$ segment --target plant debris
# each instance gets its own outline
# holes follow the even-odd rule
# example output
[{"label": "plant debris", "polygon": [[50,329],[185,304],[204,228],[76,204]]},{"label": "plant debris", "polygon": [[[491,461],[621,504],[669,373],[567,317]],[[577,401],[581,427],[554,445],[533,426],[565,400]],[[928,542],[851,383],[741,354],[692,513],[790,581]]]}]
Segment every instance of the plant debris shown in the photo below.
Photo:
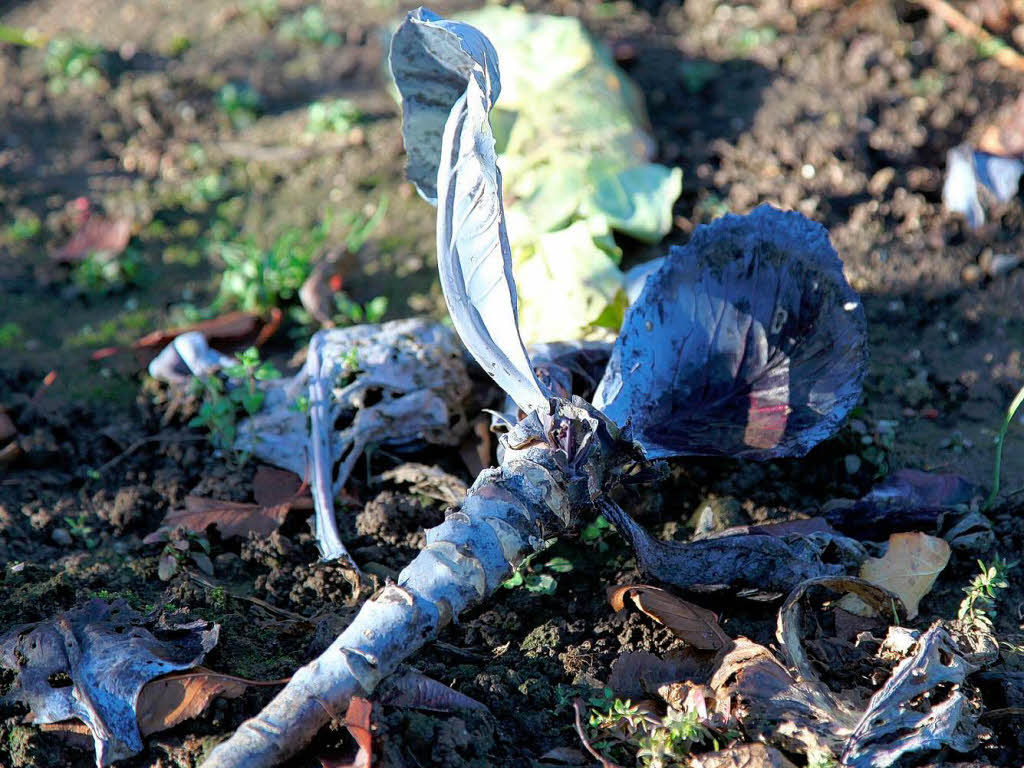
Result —
[{"label": "plant debris", "polygon": [[625,609],[627,599],[634,604],[640,611],[668,627],[676,635],[691,645],[702,650],[717,650],[730,643],[732,639],[719,627],[718,618],[713,612],[680,599],[659,588],[646,585],[608,586],[608,601],[617,612]]},{"label": "plant debris", "polygon": [[219,627],[202,620],[171,626],[156,625],[120,599],[109,603],[95,598],[80,608],[66,612],[51,620],[14,627],[0,638],[0,663],[16,675],[3,700],[27,704],[36,723],[54,723],[75,718],[82,720],[93,734],[97,766],[106,766],[143,750],[136,711],[141,691],[148,682],[164,674],[194,667],[217,642]]}]

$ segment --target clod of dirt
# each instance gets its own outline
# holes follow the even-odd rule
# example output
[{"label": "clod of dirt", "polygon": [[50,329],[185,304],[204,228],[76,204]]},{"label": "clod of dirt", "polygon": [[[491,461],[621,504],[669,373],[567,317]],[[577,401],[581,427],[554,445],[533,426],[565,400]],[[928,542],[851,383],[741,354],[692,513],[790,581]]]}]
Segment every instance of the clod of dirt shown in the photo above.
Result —
[{"label": "clod of dirt", "polygon": [[15,627],[0,638],[0,664],[16,673],[16,678],[3,700],[28,704],[36,723],[54,723],[75,718],[82,720],[92,730],[98,766],[105,766],[143,750],[143,745],[136,720],[135,705],[146,682],[166,673],[194,667],[217,642],[219,626],[200,621],[169,627],[145,626],[148,622],[122,599],[109,603],[98,599],[46,621]]},{"label": "clod of dirt", "polygon": [[425,543],[423,529],[437,525],[444,520],[444,516],[441,510],[427,506],[410,496],[389,491],[383,491],[370,501],[356,517],[355,524],[358,533],[397,546],[413,549],[420,549]]}]

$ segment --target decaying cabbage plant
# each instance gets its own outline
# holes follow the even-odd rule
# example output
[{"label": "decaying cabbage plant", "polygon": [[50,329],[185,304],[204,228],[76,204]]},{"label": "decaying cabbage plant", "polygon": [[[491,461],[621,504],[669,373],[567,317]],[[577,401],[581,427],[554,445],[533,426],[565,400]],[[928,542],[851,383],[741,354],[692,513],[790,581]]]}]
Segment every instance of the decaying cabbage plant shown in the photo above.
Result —
[{"label": "decaying cabbage plant", "polygon": [[797,215],[763,207],[745,217],[728,216],[695,234],[689,246],[672,249],[629,312],[593,401],[561,396],[539,380],[518,332],[515,290],[502,204],[501,179],[488,117],[501,89],[496,55],[489,42],[478,30],[419,9],[410,14],[392,39],[391,67],[403,99],[403,134],[410,157],[408,173],[424,197],[437,204],[437,248],[441,282],[456,331],[476,359],[526,415],[502,437],[501,466],[481,472],[460,506],[426,535],[426,548],[378,596],[365,604],[351,624],[321,656],[297,672],[283,691],[259,714],[211,753],[205,768],[271,766],[295,753],[355,695],[367,695],[387,674],[456,617],[491,595],[520,563],[553,535],[573,532],[598,509],[613,509],[609,492],[645,462],[665,457],[710,454],[760,458],[801,455],[834,431],[858,398],[866,361],[864,313],[822,228]]}]

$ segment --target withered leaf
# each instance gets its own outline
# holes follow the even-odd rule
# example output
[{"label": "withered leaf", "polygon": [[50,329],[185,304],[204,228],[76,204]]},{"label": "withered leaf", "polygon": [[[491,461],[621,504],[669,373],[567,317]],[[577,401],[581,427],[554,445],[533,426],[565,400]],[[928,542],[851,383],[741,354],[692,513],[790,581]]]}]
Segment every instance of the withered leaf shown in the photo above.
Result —
[{"label": "withered leaf", "polygon": [[131,236],[131,221],[125,218],[109,219],[93,215],[88,218],[82,228],[72,236],[66,244],[54,253],[54,259],[64,262],[75,262],[84,260],[91,254],[100,253],[114,255],[120,254],[126,248]]},{"label": "withered leaf", "polygon": [[960,686],[975,668],[962,657],[947,631],[937,623],[921,636],[913,654],[899,663],[886,683],[872,698],[841,754],[841,765],[859,768],[882,768],[905,764],[902,759],[909,753],[950,747],[960,752],[968,752],[977,745],[976,716]]},{"label": "withered leaf", "polygon": [[818,558],[796,548],[783,539],[772,535],[754,534],[718,537],[683,543],[662,541],[652,536],[616,504],[605,498],[600,501],[601,511],[635,550],[638,568],[644,576],[685,590],[704,592],[751,590],[761,594],[778,595],[787,593],[805,579],[837,574],[843,571],[840,566],[822,563]]},{"label": "withered leaf", "polygon": [[187,672],[169,675],[147,683],[137,699],[136,712],[139,731],[144,736],[171,728],[185,720],[193,718],[202,713],[216,697],[236,698],[244,693],[250,682],[233,676],[221,674],[199,667]]},{"label": "withered leaf", "polygon": [[219,626],[200,621],[170,627],[146,626],[148,621],[121,599],[110,603],[97,599],[49,620],[15,627],[0,638],[0,665],[15,672],[14,682],[1,700],[22,702],[29,707],[36,723],[55,723],[72,719],[82,720],[92,732],[98,766],[105,766],[143,750],[135,709],[139,694],[148,681],[167,673],[194,667],[217,642]]},{"label": "withered leaf", "polygon": [[678,598],[662,589],[647,585],[608,586],[607,593],[609,602],[617,612],[623,610],[628,600],[645,614],[666,626],[681,639],[701,650],[718,650],[732,641],[718,624],[718,616],[711,611]]},{"label": "withered leaf", "polygon": [[690,764],[695,768],[795,768],[794,764],[787,759],[782,753],[772,747],[758,743],[742,744],[717,752],[706,753],[692,756]]},{"label": "withered leaf", "polygon": [[[161,528],[172,528],[180,526],[197,533],[203,533],[211,526],[216,526],[222,538],[247,537],[250,531],[265,536],[273,532],[281,525],[290,509],[290,504],[286,502],[272,507],[265,507],[258,504],[226,501],[190,495],[186,497],[185,508],[168,512],[161,524]],[[151,534],[143,540],[150,544],[156,541],[155,534]]]},{"label": "withered leaf", "polygon": [[345,726],[357,743],[358,751],[355,757],[348,763],[337,763],[335,768],[370,768],[372,761],[372,741],[371,720],[372,702],[357,696],[351,698],[345,718]]},{"label": "withered leaf", "polygon": [[391,690],[383,701],[389,705],[441,712],[449,712],[461,710],[488,712],[488,708],[480,702],[414,670],[413,669],[390,683]]},{"label": "withered leaf", "polygon": [[289,502],[292,508],[312,509],[312,502],[307,489],[299,476],[293,472],[265,465],[261,465],[256,471],[253,478],[253,496],[256,503],[262,507],[271,508]]},{"label": "withered leaf", "polygon": [[[906,608],[908,619],[917,617],[919,602],[931,589],[940,572],[945,568],[950,556],[950,546],[945,540],[922,533],[900,533],[890,536],[888,548],[882,558],[869,558],[861,565],[860,576],[867,581],[882,587],[898,595]],[[844,598],[840,605],[845,609],[859,615],[872,615],[857,598]]]},{"label": "withered leaf", "polygon": [[737,713],[748,736],[763,739],[788,751],[800,752],[828,750],[834,753],[840,751],[859,720],[859,712],[854,711],[820,682],[798,680],[765,648],[741,636],[720,657],[718,666],[709,684],[719,699],[733,698],[738,708]]}]

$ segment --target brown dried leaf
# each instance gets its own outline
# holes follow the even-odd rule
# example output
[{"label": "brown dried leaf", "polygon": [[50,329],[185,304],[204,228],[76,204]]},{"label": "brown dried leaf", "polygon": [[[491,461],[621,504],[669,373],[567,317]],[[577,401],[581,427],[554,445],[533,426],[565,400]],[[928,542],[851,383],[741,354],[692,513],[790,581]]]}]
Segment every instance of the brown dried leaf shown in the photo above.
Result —
[{"label": "brown dried leaf", "polygon": [[299,476],[292,472],[278,468],[262,465],[257,469],[253,478],[253,494],[256,504],[266,508],[270,508],[289,503],[293,509],[312,509],[312,500],[308,492],[308,488]]},{"label": "brown dried leaf", "polygon": [[221,674],[199,667],[185,673],[170,675],[147,683],[140,693],[136,703],[137,720],[140,732],[144,736],[171,728],[185,720],[193,718],[202,713],[217,696],[236,698],[244,693],[250,682],[233,676]]},{"label": "brown dried leaf", "polygon": [[681,639],[701,650],[718,650],[729,644],[732,639],[719,627],[717,615],[706,609],[678,598],[662,589],[647,585],[608,586],[607,594],[609,602],[617,612],[623,609],[628,599],[645,614],[666,626]]},{"label": "brown dried leaf", "polygon": [[345,724],[358,746],[357,756],[346,766],[338,765],[338,768],[370,768],[372,761],[372,742],[371,719],[372,706],[371,702],[355,695],[351,698],[345,719]]},{"label": "brown dried leaf", "polygon": [[[919,602],[931,589],[937,577],[949,561],[950,545],[943,539],[917,532],[913,533],[898,533],[890,536],[888,548],[882,558],[868,558],[861,567],[860,576],[865,580],[890,591],[899,596],[907,610],[907,618],[912,619],[917,616]],[[858,615],[872,615],[873,611],[857,598],[849,597],[839,603],[842,608]]]},{"label": "brown dried leaf", "polygon": [[692,756],[691,761],[692,768],[795,768],[794,764],[789,761],[782,753],[772,747],[758,743],[752,744],[742,744],[717,752],[708,753]]},{"label": "brown dried leaf", "polygon": [[74,234],[68,242],[53,254],[54,259],[63,262],[75,262],[85,260],[90,254],[101,253],[115,255],[120,254],[130,241],[132,222],[125,218],[109,219],[97,216],[90,216],[80,230]]},{"label": "brown dried leaf", "polygon": [[733,699],[738,707],[735,713],[749,736],[771,742],[788,751],[802,752],[827,749],[833,752],[839,751],[859,719],[859,712],[853,711],[822,683],[798,680],[765,648],[741,636],[721,655],[710,685],[717,699]]},{"label": "brown dried leaf", "polygon": [[[288,502],[271,507],[265,507],[255,504],[219,500],[189,495],[185,501],[186,505],[184,509],[170,511],[161,523],[161,528],[172,528],[180,526],[197,533],[203,533],[210,526],[215,525],[223,538],[246,537],[251,530],[259,535],[268,535],[277,529],[284,520],[291,506]],[[144,541],[152,543],[155,534],[150,534]]]},{"label": "brown dried leaf", "polygon": [[385,703],[395,706],[428,710],[438,712],[449,712],[463,710],[489,712],[488,708],[480,702],[414,670],[413,669],[392,682],[392,692],[384,699]]},{"label": "brown dried leaf", "polygon": [[667,684],[684,680],[692,676],[696,666],[677,659],[664,659],[645,651],[628,651],[623,653],[613,662],[607,682],[608,687],[620,698],[635,700],[650,696]]}]

